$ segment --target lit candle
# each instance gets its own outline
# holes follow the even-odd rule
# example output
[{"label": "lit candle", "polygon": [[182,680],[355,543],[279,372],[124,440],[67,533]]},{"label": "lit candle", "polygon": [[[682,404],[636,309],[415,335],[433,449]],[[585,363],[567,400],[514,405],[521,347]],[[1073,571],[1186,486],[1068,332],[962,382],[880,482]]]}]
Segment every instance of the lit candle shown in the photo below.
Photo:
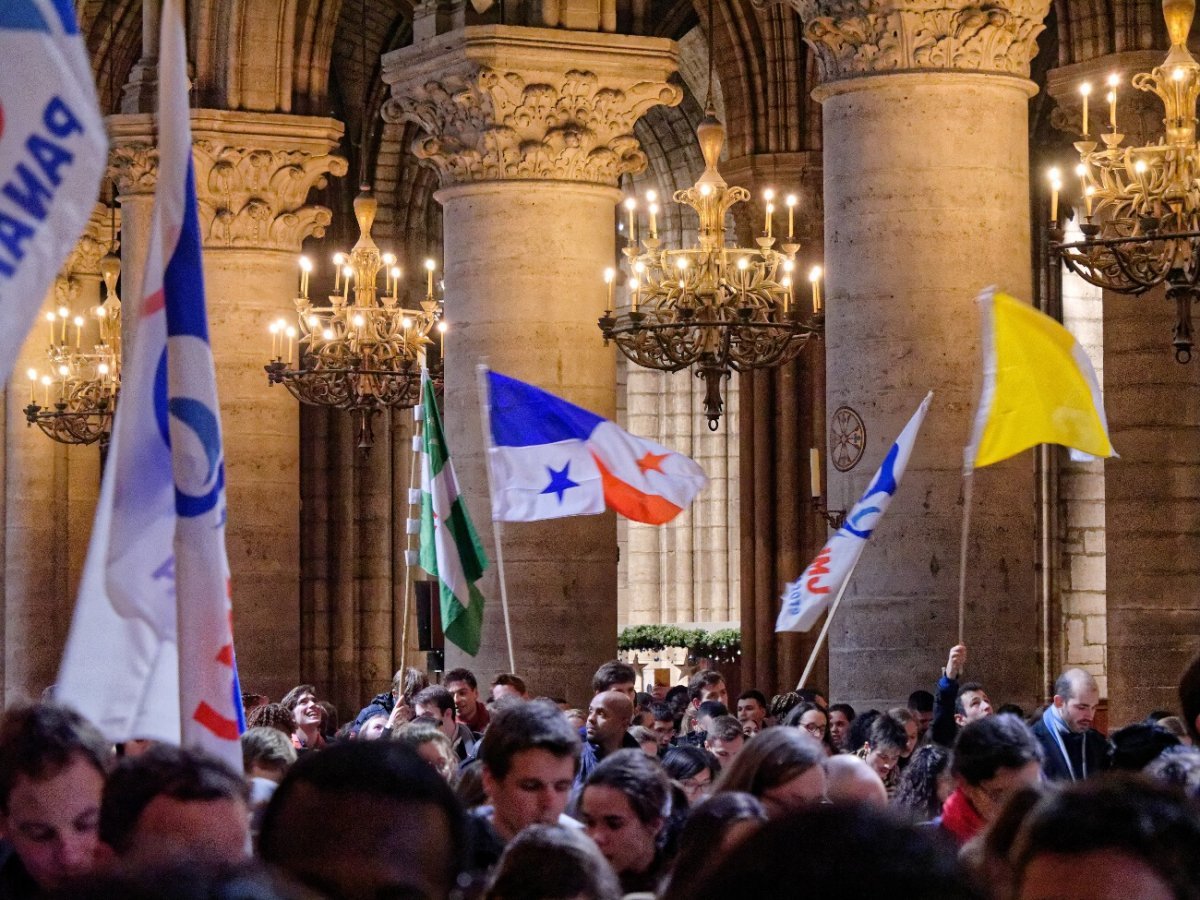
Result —
[{"label": "lit candle", "polygon": [[1107,96],[1110,106],[1110,123],[1114,134],[1117,129],[1117,88],[1120,82],[1119,76],[1115,73],[1109,76],[1107,83],[1111,89]]},{"label": "lit candle", "polygon": [[821,470],[820,456],[818,448],[810,448],[810,481],[812,496],[816,498],[822,497]]},{"label": "lit candle", "polygon": [[398,302],[398,287],[399,281],[402,275],[402,271],[400,267],[396,266],[391,269],[390,273],[392,278],[392,294],[393,300]]},{"label": "lit candle", "polygon": [[68,307],[63,306],[58,307],[58,315],[61,320],[61,327],[60,342],[66,345],[66,336],[67,324],[70,314]]},{"label": "lit candle", "polygon": [[613,293],[615,277],[615,270],[611,267],[605,269],[604,275],[604,279],[607,286],[607,301],[606,310],[611,311],[612,307]]},{"label": "lit candle", "polygon": [[1058,201],[1059,193],[1061,188],[1060,173],[1057,168],[1051,168],[1048,173],[1051,189],[1050,222],[1057,222]]},{"label": "lit candle", "polygon": [[1086,216],[1090,219],[1093,214],[1093,196],[1095,192],[1095,186],[1089,185],[1085,190],[1085,196]]},{"label": "lit candle", "polygon": [[44,400],[43,405],[48,408],[49,406],[49,387],[52,382],[50,375],[43,375],[40,379],[44,389]]},{"label": "lit candle", "polygon": [[781,280],[781,286],[785,289],[783,306],[783,310],[785,313],[789,311],[792,289],[792,280],[790,276],[784,276]]},{"label": "lit candle", "polygon": [[631,197],[626,199],[624,203],[628,216],[628,227],[627,240],[632,243],[635,239],[634,228],[635,230],[635,222],[636,200]]},{"label": "lit candle", "polygon": [[278,358],[278,345],[279,325],[278,320],[274,322],[270,323],[268,330],[271,335],[271,353],[272,359]]},{"label": "lit candle", "polygon": [[30,396],[29,401],[32,405],[35,401],[34,389],[38,379],[38,374],[36,369],[31,368],[27,370],[27,376],[30,381]]},{"label": "lit candle", "polygon": [[658,204],[651,202],[648,207],[649,213],[649,218],[650,236],[653,240],[657,238],[657,227],[656,218],[658,211]]},{"label": "lit candle", "polygon": [[439,336],[439,355],[444,361],[444,336],[448,328],[447,323],[443,320],[438,322],[437,329]]},{"label": "lit candle", "polygon": [[769,238],[773,236],[773,214],[775,210],[774,204],[768,203],[766,209],[767,220],[766,235]]},{"label": "lit candle", "polygon": [[775,194],[772,188],[767,188],[764,192],[764,198],[766,205],[764,228],[764,233],[769,237],[771,232],[771,219],[774,209],[772,204]]},{"label": "lit candle", "polygon": [[354,274],[354,270],[349,266],[344,266],[342,269],[342,274],[344,279],[343,292],[343,300],[347,303],[352,278]]},{"label": "lit candle", "polygon": [[297,335],[297,331],[294,326],[290,326],[286,329],[287,347],[287,361],[290,365],[292,361],[293,342]]},{"label": "lit candle", "polygon": [[1086,140],[1089,130],[1088,126],[1089,110],[1089,99],[1092,88],[1090,82],[1085,82],[1080,85],[1079,91],[1082,97],[1082,135]]},{"label": "lit candle", "polygon": [[809,278],[812,288],[812,293],[813,311],[816,313],[821,312],[822,304],[820,284],[823,274],[822,268],[818,265],[814,265],[809,272]]},{"label": "lit candle", "polygon": [[640,285],[639,280],[635,277],[631,277],[629,282],[631,293],[631,308],[633,312],[636,312],[638,308]]},{"label": "lit candle", "polygon": [[333,254],[333,260],[335,272],[335,278],[334,293],[336,294],[341,288],[340,281],[343,265],[345,261],[345,255],[340,252]]},{"label": "lit candle", "polygon": [[435,263],[433,259],[426,259],[424,265],[427,272],[427,297],[432,298],[433,296],[433,275],[435,268]]},{"label": "lit candle", "polygon": [[786,198],[786,205],[788,209],[788,239],[790,243],[794,237],[794,209],[797,203],[797,198],[795,194],[789,194]]}]

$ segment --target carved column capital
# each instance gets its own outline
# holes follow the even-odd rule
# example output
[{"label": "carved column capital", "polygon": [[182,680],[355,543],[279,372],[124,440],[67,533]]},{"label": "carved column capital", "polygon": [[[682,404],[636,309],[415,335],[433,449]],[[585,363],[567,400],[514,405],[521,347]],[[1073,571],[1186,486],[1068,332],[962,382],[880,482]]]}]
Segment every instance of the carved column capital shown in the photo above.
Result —
[{"label": "carved column capital", "polygon": [[615,186],[621,175],[643,170],[647,160],[632,132],[637,119],[654,105],[676,105],[682,98],[682,88],[666,80],[676,69],[675,45],[659,39],[502,26],[478,26],[385,55],[383,76],[393,94],[382,110],[386,121],[417,123],[425,132],[413,145],[414,153],[438,171],[443,187],[470,182],[516,179],[565,180]]},{"label": "carved column capital", "polygon": [[801,16],[805,40],[816,53],[822,81],[829,82],[861,76],[906,71],[957,71],[995,73],[1026,77],[1051,0],[875,0],[788,0]]}]

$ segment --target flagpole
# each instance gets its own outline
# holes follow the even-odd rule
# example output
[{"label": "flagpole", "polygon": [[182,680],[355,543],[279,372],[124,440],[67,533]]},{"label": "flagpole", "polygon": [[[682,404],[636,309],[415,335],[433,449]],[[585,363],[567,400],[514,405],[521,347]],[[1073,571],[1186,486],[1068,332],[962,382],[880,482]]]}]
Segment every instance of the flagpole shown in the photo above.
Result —
[{"label": "flagpole", "polygon": [[963,644],[964,640],[965,616],[965,602],[968,544],[970,520],[973,490],[973,469],[967,469],[964,473],[964,488],[963,503],[964,507],[962,531],[960,545],[960,563],[958,609],[958,644]]},{"label": "flagpole", "polygon": [[[400,662],[398,667],[403,670],[407,665],[407,645],[411,608],[410,603],[412,584],[412,567],[410,558],[412,553],[412,534],[410,529],[406,527],[405,568],[405,577],[401,634]],[[408,485],[409,515],[406,522],[412,520],[412,493],[419,453],[414,445],[410,453],[410,477]],[[421,428],[423,428],[423,420],[419,411],[423,411],[423,405],[414,406],[414,441],[419,435],[418,422],[422,422]]]},{"label": "flagpole", "polygon": [[821,649],[825,641],[832,621],[852,577],[854,569],[852,568],[840,587],[830,608],[816,642],[797,685],[796,691],[803,689],[811,673]]},{"label": "flagpole", "polygon": [[493,513],[495,508],[491,470],[491,452],[493,448],[490,424],[490,395],[487,384],[488,365],[481,363],[476,366],[479,395],[482,433],[485,447],[485,470],[488,484],[490,509],[492,521],[503,616],[511,674],[517,674],[508,601],[504,559],[502,545],[502,526]]}]

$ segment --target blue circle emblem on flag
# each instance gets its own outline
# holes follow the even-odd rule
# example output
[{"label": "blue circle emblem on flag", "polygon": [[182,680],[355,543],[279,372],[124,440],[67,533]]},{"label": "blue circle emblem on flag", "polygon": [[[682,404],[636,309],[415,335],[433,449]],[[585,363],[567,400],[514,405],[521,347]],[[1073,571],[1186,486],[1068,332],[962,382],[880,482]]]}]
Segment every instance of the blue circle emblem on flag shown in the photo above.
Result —
[{"label": "blue circle emblem on flag", "polygon": [[[208,343],[189,334],[168,338],[173,361],[170,391],[164,390],[165,410],[168,415],[176,497],[177,515],[188,518],[203,515],[217,506],[224,487],[224,471],[220,424],[211,382],[200,380],[193,385],[188,375],[212,367],[211,352]],[[198,387],[210,396],[190,396],[187,388]],[[161,415],[156,389],[156,414]]]}]

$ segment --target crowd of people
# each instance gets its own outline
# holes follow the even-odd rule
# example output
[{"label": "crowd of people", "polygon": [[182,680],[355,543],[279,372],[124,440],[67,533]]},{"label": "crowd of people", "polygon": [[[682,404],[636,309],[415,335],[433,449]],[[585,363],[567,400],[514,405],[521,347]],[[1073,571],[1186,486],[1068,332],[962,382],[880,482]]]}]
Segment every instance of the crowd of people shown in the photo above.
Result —
[{"label": "crowd of people", "polygon": [[608,900],[629,894],[679,900],[777,895],[822,898],[977,898],[981,900],[1200,900],[1200,677],[1200,656],[1180,678],[1178,710],[1158,710],[1106,737],[1094,728],[1100,694],[1093,676],[1074,668],[1057,678],[1052,701],[1036,713],[993,704],[984,685],[966,680],[967,648],[956,646],[933,690],[914,690],[903,707],[858,711],[810,689],[768,696],[752,688],[731,699],[721,673],[704,669],[684,684],[638,691],[635,669],[615,660],[596,670],[587,709],[533,694],[519,675],[503,674],[482,692],[472,671],[453,669],[434,685],[416,668],[398,671],[391,685],[345,723],[312,685],[298,685],[278,702],[247,693],[242,773],[194,750],[137,740],[113,747],[80,713],[49,702],[9,708],[0,721],[0,898],[463,898]]}]

